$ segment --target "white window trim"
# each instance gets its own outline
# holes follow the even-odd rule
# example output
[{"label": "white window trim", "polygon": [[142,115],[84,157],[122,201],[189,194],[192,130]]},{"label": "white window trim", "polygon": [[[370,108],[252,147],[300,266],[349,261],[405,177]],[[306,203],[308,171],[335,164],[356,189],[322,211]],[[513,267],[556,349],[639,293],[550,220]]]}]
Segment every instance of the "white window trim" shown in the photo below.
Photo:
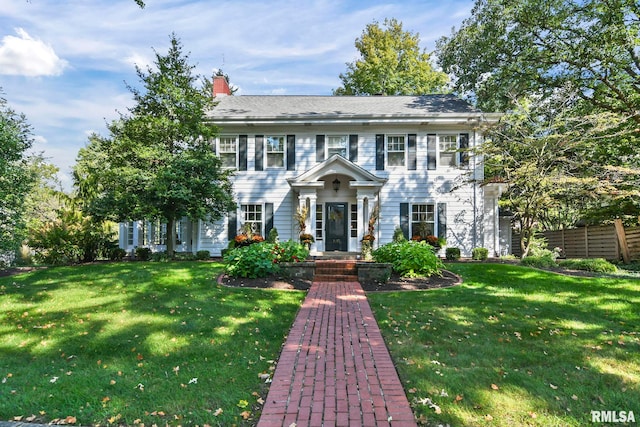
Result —
[{"label": "white window trim", "polygon": [[[221,146],[221,139],[226,138],[235,138],[235,166],[231,167],[222,165],[223,169],[238,169],[239,149],[239,135],[220,135],[216,140],[216,152],[219,158],[222,158],[221,154],[223,153]],[[229,151],[225,153],[230,153]]]},{"label": "white window trim", "polygon": [[[414,206],[431,206],[433,215],[433,223],[429,221],[424,221],[428,224],[433,224],[432,235],[438,236],[438,232],[437,203],[434,201],[428,201],[430,202],[414,203],[409,203],[409,232],[410,240],[416,233],[417,235],[417,230],[414,230],[413,223],[414,225],[413,216],[413,212]],[[428,207],[426,212],[428,214]]]},{"label": "white window trim", "polygon": [[[255,223],[260,223],[260,230],[254,230],[255,233],[257,231],[259,235],[264,237],[264,232],[266,224],[265,223],[265,203],[260,202],[258,203],[252,203],[249,202],[240,204],[239,215],[238,217],[240,221],[240,229],[248,222]],[[247,220],[246,217],[244,207],[251,207],[260,206],[260,221],[255,221]]]},{"label": "white window trim", "polygon": [[[406,134],[389,134],[385,136],[385,147],[384,145],[385,153],[385,166],[392,168],[407,168],[407,155],[408,149],[407,151],[408,138]],[[391,165],[389,162],[389,138],[393,138],[395,137],[399,137],[403,138],[404,147],[403,154],[403,164],[399,165]],[[391,151],[391,153],[398,153],[401,151]]]},{"label": "white window trim", "polygon": [[[436,143],[437,151],[436,155],[437,157],[437,167],[450,168],[456,168],[460,167],[460,153],[456,150],[459,150],[460,146],[460,133],[443,133],[441,134],[437,134],[437,145]],[[455,148],[453,152],[449,151],[445,151],[441,149],[441,137],[455,137]],[[455,165],[449,165],[451,164],[443,165],[441,158],[441,154],[444,152],[449,153],[453,153]]]},{"label": "white window trim", "polygon": [[329,141],[331,138],[335,138],[339,137],[341,138],[345,138],[346,143],[345,148],[345,154],[344,158],[349,159],[349,135],[347,134],[335,134],[333,135],[326,135],[325,144],[325,158],[329,158],[331,156],[329,153],[329,148],[330,150],[329,144],[330,146]]},{"label": "white window trim", "polygon": [[[263,160],[265,169],[283,170],[286,169],[287,153],[287,139],[286,135],[264,135],[264,158]],[[269,153],[281,153],[279,152],[269,152],[269,146],[268,139],[271,138],[282,138],[283,145],[282,156],[282,166],[269,166]]]}]

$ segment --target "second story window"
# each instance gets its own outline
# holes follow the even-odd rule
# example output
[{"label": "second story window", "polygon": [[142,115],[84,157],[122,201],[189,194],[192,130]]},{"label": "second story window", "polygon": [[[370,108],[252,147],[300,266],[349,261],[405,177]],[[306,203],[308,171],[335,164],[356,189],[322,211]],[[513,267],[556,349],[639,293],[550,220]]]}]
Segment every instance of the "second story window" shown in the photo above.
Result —
[{"label": "second story window", "polygon": [[349,144],[348,136],[344,135],[342,136],[328,136],[327,141],[327,158],[331,157],[332,155],[337,154],[343,157],[347,158],[348,148],[348,142]]},{"label": "second story window", "polygon": [[457,135],[439,135],[439,165],[446,167],[453,167],[457,166],[457,150],[458,148]]},{"label": "second story window", "polygon": [[267,168],[284,168],[285,164],[285,136],[268,136],[265,138],[266,142],[267,165],[266,163]]},{"label": "second story window", "polygon": [[387,136],[387,164],[390,166],[405,166],[405,153],[406,149],[405,142],[405,136]]},{"label": "second story window", "polygon": [[233,136],[223,136],[219,138],[219,148],[218,152],[224,168],[237,168],[237,137]]}]

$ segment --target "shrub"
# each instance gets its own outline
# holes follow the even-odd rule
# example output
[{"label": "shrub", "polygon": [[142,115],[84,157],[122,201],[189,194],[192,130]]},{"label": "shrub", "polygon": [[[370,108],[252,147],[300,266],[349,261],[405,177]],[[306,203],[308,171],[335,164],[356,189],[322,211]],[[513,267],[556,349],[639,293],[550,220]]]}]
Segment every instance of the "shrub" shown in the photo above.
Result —
[{"label": "shrub", "polygon": [[521,260],[521,264],[523,265],[540,268],[555,268],[559,266],[556,262],[560,252],[560,248],[556,248],[552,251],[541,246],[537,245],[530,249],[530,255],[526,257]]},{"label": "shrub", "polygon": [[28,245],[34,250],[34,258],[39,262],[56,265],[95,261],[99,256],[108,257],[110,249],[117,246],[112,240],[115,234],[110,223],[95,220],[76,208],[62,208],[56,211],[56,218],[34,229],[29,230]]},{"label": "shrub", "polygon": [[446,259],[450,261],[454,261],[459,260],[461,256],[461,252],[459,248],[455,247],[448,247],[450,248],[446,248],[446,254],[445,252]]},{"label": "shrub", "polygon": [[151,249],[146,247],[136,247],[135,250],[135,258],[138,260],[143,261],[147,261],[151,259]]},{"label": "shrub", "polygon": [[122,261],[126,255],[126,250],[122,248],[116,247],[118,248],[112,248],[108,254],[109,260],[114,261]]},{"label": "shrub", "polygon": [[606,273],[614,273],[617,271],[617,267],[613,264],[602,258],[595,258],[593,259],[574,259],[564,260],[559,262],[559,266],[563,268],[595,272]]},{"label": "shrub", "polygon": [[442,262],[435,254],[433,247],[425,243],[410,241],[392,243],[386,244],[373,251],[373,257],[376,262],[388,263],[392,264],[392,269],[402,276],[409,277],[422,277],[434,275],[439,275],[444,266]]},{"label": "shrub", "polygon": [[206,260],[210,259],[210,252],[207,250],[198,250],[196,254],[196,259],[199,260]]},{"label": "shrub", "polygon": [[149,258],[147,258],[153,262],[167,262],[171,261],[171,258],[166,251],[160,251],[158,252],[154,252],[149,254]]},{"label": "shrub", "polygon": [[400,227],[396,227],[394,231],[393,237],[392,240],[395,243],[397,243],[408,240],[406,239],[402,230]]},{"label": "shrub", "polygon": [[269,232],[267,240],[270,243],[277,243],[279,237],[277,229],[274,226]]},{"label": "shrub", "polygon": [[487,259],[488,257],[488,252],[489,252],[487,248],[477,247],[472,250],[472,259],[474,260],[478,260],[482,261]]},{"label": "shrub", "polygon": [[309,250],[302,244],[290,240],[283,242],[279,242],[275,244],[273,250],[275,253],[276,258],[276,262],[280,263],[287,262],[302,262],[307,258],[309,254]]},{"label": "shrub", "polygon": [[225,270],[228,275],[236,277],[246,277],[251,278],[266,277],[277,272],[279,267],[276,261],[276,253],[274,250],[274,244],[268,243],[259,243],[246,246],[240,246],[228,251],[224,256],[225,266]]},{"label": "shrub", "polygon": [[223,257],[225,264],[225,271],[229,276],[254,278],[265,277],[277,273],[280,269],[279,264],[283,262],[300,262],[307,258],[309,251],[301,244],[291,240],[286,242],[274,243],[264,242],[235,248],[226,251]]},{"label": "shrub", "polygon": [[545,255],[539,256],[528,256],[522,259],[520,262],[522,265],[539,268],[554,268],[559,265],[555,262],[555,258],[550,251],[550,253]]}]

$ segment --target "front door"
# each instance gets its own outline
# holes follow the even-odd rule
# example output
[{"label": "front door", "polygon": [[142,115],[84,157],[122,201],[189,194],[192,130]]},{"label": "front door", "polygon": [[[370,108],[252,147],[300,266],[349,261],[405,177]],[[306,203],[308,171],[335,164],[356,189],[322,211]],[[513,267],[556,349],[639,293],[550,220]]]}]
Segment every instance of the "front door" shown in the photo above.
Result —
[{"label": "front door", "polygon": [[347,215],[347,203],[326,203],[326,232],[325,251],[347,251],[348,246],[347,231],[348,220]]}]

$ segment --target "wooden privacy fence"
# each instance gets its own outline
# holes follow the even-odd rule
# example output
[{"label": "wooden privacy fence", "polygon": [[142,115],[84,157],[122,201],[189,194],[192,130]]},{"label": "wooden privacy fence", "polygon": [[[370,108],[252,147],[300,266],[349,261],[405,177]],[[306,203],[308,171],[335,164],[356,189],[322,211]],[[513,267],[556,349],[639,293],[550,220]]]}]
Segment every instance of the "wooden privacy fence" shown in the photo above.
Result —
[{"label": "wooden privacy fence", "polygon": [[[546,238],[549,250],[558,247],[563,250],[562,254],[567,258],[603,258],[609,260],[623,260],[627,262],[634,260],[640,260],[640,227],[624,228],[620,221],[615,224],[602,226],[586,226],[581,228],[542,232],[537,234]],[[519,243],[520,235],[513,233],[512,238],[513,255],[522,256]]]}]

